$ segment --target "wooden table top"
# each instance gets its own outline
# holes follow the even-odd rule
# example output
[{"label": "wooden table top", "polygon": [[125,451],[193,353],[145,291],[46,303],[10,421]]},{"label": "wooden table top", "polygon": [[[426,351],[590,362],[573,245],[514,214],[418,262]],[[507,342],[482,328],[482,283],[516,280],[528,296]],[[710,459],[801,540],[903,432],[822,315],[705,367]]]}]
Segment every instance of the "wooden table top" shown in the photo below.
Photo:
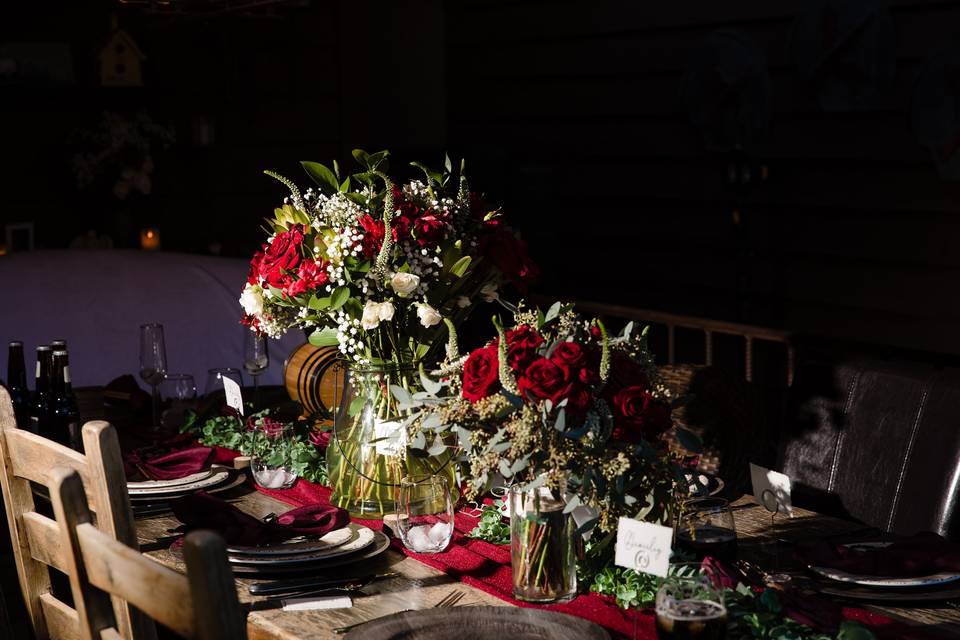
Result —
[{"label": "wooden table top", "polygon": [[[464,594],[458,606],[475,605],[512,606],[506,602],[454,579],[390,548],[371,566],[331,569],[336,577],[389,571],[399,573],[396,577],[377,581],[363,589],[367,596],[353,598],[353,608],[291,612],[275,609],[250,612],[248,619],[250,640],[311,640],[343,637],[333,633],[333,628],[367,620],[403,610],[431,608],[449,594],[456,591]],[[769,570],[773,557],[763,542],[772,538],[797,541],[863,530],[864,526],[794,508],[794,518],[779,517],[772,523],[770,514],[746,495],[733,504],[741,556]],[[179,522],[170,514],[138,518],[137,526],[142,550],[163,564],[183,572],[184,568],[181,556],[169,549]],[[951,607],[905,608],[853,604],[883,613],[907,623],[934,629],[944,637],[960,637],[960,610]],[[224,496],[244,511],[258,517],[287,510],[291,506],[245,487]],[[789,551],[781,550],[776,557],[781,572],[802,575],[802,567],[790,566]],[[253,581],[238,578],[238,595],[241,602],[257,601],[246,589]]]}]

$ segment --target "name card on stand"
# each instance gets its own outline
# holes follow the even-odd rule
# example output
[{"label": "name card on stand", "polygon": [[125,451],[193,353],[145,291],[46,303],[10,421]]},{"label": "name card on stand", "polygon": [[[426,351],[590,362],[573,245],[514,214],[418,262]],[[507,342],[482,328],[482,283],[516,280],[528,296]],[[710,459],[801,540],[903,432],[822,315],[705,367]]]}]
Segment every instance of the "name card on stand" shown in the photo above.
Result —
[{"label": "name card on stand", "polygon": [[660,577],[666,577],[669,566],[673,533],[672,528],[621,517],[618,524],[615,552],[615,564],[626,568]]},{"label": "name card on stand", "polygon": [[241,416],[244,414],[242,396],[241,390],[239,384],[235,381],[223,375],[222,379],[227,405],[238,411]]},{"label": "name card on stand", "polygon": [[790,476],[750,463],[750,471],[754,498],[769,511],[775,513],[783,513],[792,518],[792,509],[791,490],[792,484]]}]

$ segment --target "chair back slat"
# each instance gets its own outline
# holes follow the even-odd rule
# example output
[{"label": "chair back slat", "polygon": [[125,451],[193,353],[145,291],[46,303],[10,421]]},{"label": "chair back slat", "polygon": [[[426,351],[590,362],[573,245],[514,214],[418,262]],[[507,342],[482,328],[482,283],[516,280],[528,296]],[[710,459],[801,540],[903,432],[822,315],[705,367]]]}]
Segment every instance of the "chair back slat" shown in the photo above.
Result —
[{"label": "chair back slat", "polygon": [[46,625],[47,637],[59,640],[80,640],[79,619],[76,611],[49,593],[44,593],[38,599],[39,605],[43,613]]},{"label": "chair back slat", "polygon": [[45,565],[53,567],[62,572],[66,572],[69,564],[64,560],[62,552],[59,528],[54,520],[35,512],[23,514],[22,520],[31,556],[35,560]]},{"label": "chair back slat", "polygon": [[120,597],[182,636],[202,640],[242,640],[246,637],[245,622],[237,599],[236,588],[227,560],[225,545],[220,537],[207,531],[189,534],[184,543],[187,577],[168,568],[111,538],[92,525],[81,479],[74,470],[60,469],[52,472],[51,500],[56,514],[65,557],[70,564],[71,585],[84,640],[109,636],[112,612],[109,606],[109,594]]},{"label": "chair back slat", "polygon": [[187,637],[195,637],[194,606],[189,583],[185,576],[154,561],[106,536],[91,525],[79,525],[77,532],[83,564],[90,584],[105,592],[118,595],[154,619],[181,635]]},{"label": "chair back slat", "polygon": [[[63,638],[64,627],[77,618],[64,615],[48,601],[52,597],[48,566],[63,565],[62,556],[57,555],[49,543],[49,528],[36,511],[31,481],[50,489],[51,470],[60,467],[75,471],[81,477],[88,506],[97,514],[97,527],[109,536],[134,549],[138,547],[117,435],[111,425],[102,421],[89,422],[81,429],[86,453],[81,454],[59,444],[18,428],[9,394],[5,388],[0,387],[0,479],[19,581],[34,632],[38,638]],[[151,640],[157,636],[153,622],[121,600],[115,598],[114,605],[119,632],[126,639]],[[36,551],[31,548],[31,541],[37,545]]]}]

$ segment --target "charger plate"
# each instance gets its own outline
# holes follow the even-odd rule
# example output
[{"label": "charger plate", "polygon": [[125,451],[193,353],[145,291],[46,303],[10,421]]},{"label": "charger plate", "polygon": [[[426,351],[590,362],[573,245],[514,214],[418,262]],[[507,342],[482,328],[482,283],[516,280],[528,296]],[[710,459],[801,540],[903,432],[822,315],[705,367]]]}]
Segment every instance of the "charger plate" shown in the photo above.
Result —
[{"label": "charger plate", "polygon": [[130,489],[128,484],[128,494],[133,498],[155,498],[159,496],[178,495],[182,495],[221,484],[229,480],[230,474],[230,470],[222,467],[216,469],[207,476],[192,482],[171,486],[157,486],[146,488]]},{"label": "charger plate", "polygon": [[382,533],[374,531],[374,540],[369,546],[359,552],[313,561],[309,563],[288,565],[266,564],[242,565],[231,563],[231,568],[235,576],[239,577],[265,579],[275,577],[287,577],[309,575],[316,575],[324,570],[362,562],[379,556],[390,547],[390,539]]},{"label": "charger plate", "polygon": [[554,640],[610,640],[610,636],[603,628],[587,620],[556,612],[527,608],[484,606],[467,606],[402,612],[374,619],[351,630],[345,637],[349,640],[448,640],[453,637],[459,640],[540,640],[547,638]]},{"label": "charger plate", "polygon": [[[884,588],[932,587],[960,580],[960,573],[954,572],[939,572],[925,576],[905,577],[876,576],[851,573],[829,567],[808,565],[808,568],[813,572],[823,577],[843,583],[858,585],[863,587]],[[844,547],[874,549],[890,546],[891,542],[861,542],[859,543],[847,543]]]},{"label": "charger plate", "polygon": [[240,566],[269,566],[277,568],[309,564],[360,551],[372,544],[376,540],[375,532],[369,528],[351,523],[347,529],[352,531],[351,538],[344,543],[336,546],[323,548],[312,548],[306,547],[298,553],[286,554],[244,554],[228,553],[228,559],[231,565]]},{"label": "charger plate", "polygon": [[314,553],[333,549],[344,545],[359,537],[359,531],[356,525],[349,525],[340,529],[331,531],[319,538],[309,539],[302,537],[295,538],[283,543],[263,546],[251,546],[233,545],[227,547],[227,551],[231,556],[246,557],[273,557]]},{"label": "charger plate", "polygon": [[180,478],[165,480],[157,480],[135,481],[127,483],[128,493],[146,491],[156,489],[175,488],[184,485],[203,480],[209,477],[213,474],[214,470],[209,468],[197,473]]}]

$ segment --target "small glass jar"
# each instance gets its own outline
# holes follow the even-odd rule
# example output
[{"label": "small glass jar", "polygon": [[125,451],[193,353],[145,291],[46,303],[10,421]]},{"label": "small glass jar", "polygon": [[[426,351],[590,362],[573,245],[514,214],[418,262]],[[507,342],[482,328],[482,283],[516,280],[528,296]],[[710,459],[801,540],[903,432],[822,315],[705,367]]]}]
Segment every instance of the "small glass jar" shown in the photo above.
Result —
[{"label": "small glass jar", "polygon": [[406,548],[417,553],[437,553],[445,550],[451,541],[454,528],[454,508],[449,483],[446,477],[439,475],[414,475],[401,478],[398,498],[397,527],[401,540]]},{"label": "small glass jar", "polygon": [[525,490],[512,486],[508,494],[511,535],[511,559],[514,598],[528,602],[545,603],[565,601],[575,597],[577,590],[576,564],[580,539],[574,519],[570,514],[564,512],[565,504],[563,500],[555,498],[547,487]]},{"label": "small glass jar", "polygon": [[283,466],[283,461],[289,459],[288,455],[293,445],[293,428],[266,418],[258,421],[250,433],[251,443],[249,448],[251,457],[250,465],[254,480],[259,486],[269,489],[286,489],[292,487],[298,477]]}]

